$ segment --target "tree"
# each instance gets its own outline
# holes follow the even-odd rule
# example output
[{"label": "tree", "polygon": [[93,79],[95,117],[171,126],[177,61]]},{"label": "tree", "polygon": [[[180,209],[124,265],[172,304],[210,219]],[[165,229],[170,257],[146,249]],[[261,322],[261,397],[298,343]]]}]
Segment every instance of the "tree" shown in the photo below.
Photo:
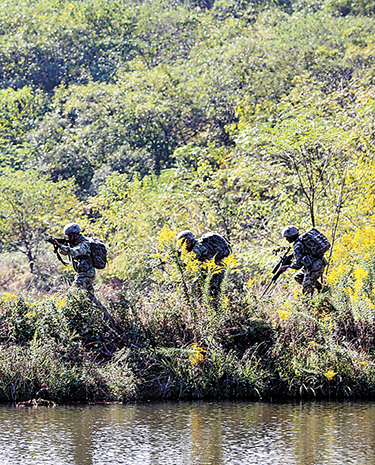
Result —
[{"label": "tree", "polygon": [[31,273],[36,272],[36,262],[44,236],[47,231],[51,234],[61,229],[62,222],[67,222],[68,216],[77,213],[78,203],[73,193],[73,183],[65,181],[54,183],[47,177],[41,177],[37,172],[30,170],[21,172],[8,169],[0,173],[0,229],[1,233],[0,240],[3,250],[13,250],[21,252],[26,255]]}]

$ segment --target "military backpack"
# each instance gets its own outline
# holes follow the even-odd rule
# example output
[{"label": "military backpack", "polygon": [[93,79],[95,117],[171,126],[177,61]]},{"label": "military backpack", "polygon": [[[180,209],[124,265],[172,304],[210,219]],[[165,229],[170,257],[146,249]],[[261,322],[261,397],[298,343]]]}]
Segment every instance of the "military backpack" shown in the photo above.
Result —
[{"label": "military backpack", "polygon": [[212,255],[212,257],[216,255],[216,262],[218,262],[229,256],[232,252],[231,247],[225,238],[219,234],[215,232],[211,232],[203,235],[198,241],[200,243],[204,245],[208,248]]},{"label": "military backpack", "polygon": [[326,236],[317,229],[316,228],[312,228],[301,235],[299,239],[303,244],[307,250],[310,255],[314,258],[319,258],[323,257],[324,253],[328,251],[331,245]]},{"label": "military backpack", "polygon": [[90,237],[89,239],[91,251],[91,255],[92,261],[94,268],[99,269],[104,269],[106,265],[107,261],[107,252],[106,247],[103,241],[95,237]]}]

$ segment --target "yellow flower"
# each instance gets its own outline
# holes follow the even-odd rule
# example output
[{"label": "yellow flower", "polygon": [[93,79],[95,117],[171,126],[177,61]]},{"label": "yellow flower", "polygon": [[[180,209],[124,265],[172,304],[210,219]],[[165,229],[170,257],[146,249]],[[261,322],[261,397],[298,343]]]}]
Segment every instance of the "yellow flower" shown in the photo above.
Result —
[{"label": "yellow flower", "polygon": [[208,271],[211,271],[213,275],[214,274],[220,273],[223,269],[224,268],[220,265],[217,265],[215,262],[215,257],[210,258],[212,259],[206,261],[202,264],[202,268]]},{"label": "yellow flower", "polygon": [[165,226],[164,225],[161,231],[158,236],[158,238],[159,246],[163,248],[168,247],[169,247],[174,244],[175,244],[176,238],[176,231],[172,230]]},{"label": "yellow flower", "polygon": [[194,365],[199,364],[204,362],[204,356],[205,350],[196,343],[194,343],[193,346],[194,353],[191,355],[189,357],[190,362]]},{"label": "yellow flower", "polygon": [[[180,255],[186,263],[186,269],[189,273],[193,274],[197,274],[200,268],[200,262],[195,258],[195,254],[193,253],[187,254],[187,259],[184,258],[184,254]],[[185,246],[182,248],[186,250],[186,247]]]},{"label": "yellow flower", "polygon": [[62,299],[56,303],[57,307],[60,309],[66,306],[66,300],[64,299]]},{"label": "yellow flower", "polygon": [[2,300],[5,302],[13,302],[17,300],[18,298],[18,296],[11,294],[7,292],[5,292],[2,297]]},{"label": "yellow flower", "polygon": [[250,277],[246,284],[248,287],[249,288],[251,289],[252,288],[254,284],[254,280],[251,278]]},{"label": "yellow flower", "polygon": [[225,267],[226,268],[234,268],[237,266],[238,262],[235,257],[233,253],[232,252],[229,256],[224,258],[223,260],[223,264]]},{"label": "yellow flower", "polygon": [[354,287],[355,292],[357,292],[362,288],[363,284],[363,279],[365,279],[367,277],[368,273],[369,272],[360,267],[357,267],[354,272],[354,276],[356,280],[353,287]]},{"label": "yellow flower", "polygon": [[311,341],[309,342],[312,347],[315,348],[316,348],[317,345],[315,341]]},{"label": "yellow flower", "polygon": [[29,317],[33,317],[37,314],[33,312],[28,312],[25,314],[24,315],[25,318]]},{"label": "yellow flower", "polygon": [[335,375],[337,375],[338,372],[335,372],[331,369],[327,371],[324,375],[329,381],[332,380]]},{"label": "yellow flower", "polygon": [[286,321],[290,316],[291,314],[292,313],[285,310],[278,310],[277,312],[278,314],[280,319],[284,321]]},{"label": "yellow flower", "polygon": [[301,298],[302,292],[301,288],[299,288],[294,290],[293,291],[293,300],[299,300]]}]

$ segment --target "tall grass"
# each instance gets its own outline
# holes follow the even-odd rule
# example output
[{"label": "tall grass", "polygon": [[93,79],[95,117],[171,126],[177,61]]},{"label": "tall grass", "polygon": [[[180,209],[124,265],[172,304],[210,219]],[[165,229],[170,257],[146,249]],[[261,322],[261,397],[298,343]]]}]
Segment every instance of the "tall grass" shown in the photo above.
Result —
[{"label": "tall grass", "polygon": [[4,293],[0,299],[0,400],[16,402],[40,398],[59,402],[80,401],[90,402],[171,399],[222,399],[226,398],[269,399],[370,397],[375,393],[375,325],[372,311],[374,280],[373,265],[369,256],[359,272],[336,274],[339,278],[319,294],[307,300],[291,282],[284,289],[282,282],[271,296],[260,299],[257,284],[253,289],[237,268],[233,256],[223,264],[225,274],[220,293],[213,297],[208,287],[215,266],[202,271],[192,257],[178,251],[169,233],[164,232],[165,248],[157,258],[162,260],[163,268],[156,267],[147,287],[141,290],[129,287],[107,303],[113,319],[113,324],[81,293],[40,298]]}]

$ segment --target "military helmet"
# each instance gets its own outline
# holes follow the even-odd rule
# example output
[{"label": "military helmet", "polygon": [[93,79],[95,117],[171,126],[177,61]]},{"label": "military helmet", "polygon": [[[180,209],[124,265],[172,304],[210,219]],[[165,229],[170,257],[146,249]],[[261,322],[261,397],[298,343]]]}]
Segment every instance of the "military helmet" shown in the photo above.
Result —
[{"label": "military helmet", "polygon": [[69,223],[69,224],[65,226],[64,230],[64,234],[66,235],[74,233],[80,233],[81,231],[81,227],[76,223]]},{"label": "military helmet", "polygon": [[282,231],[282,236],[287,238],[290,237],[297,236],[299,233],[299,231],[297,227],[293,225],[287,225]]},{"label": "military helmet", "polygon": [[187,230],[180,232],[177,236],[177,240],[181,240],[182,239],[190,241],[194,241],[195,237],[194,235],[191,231]]}]

